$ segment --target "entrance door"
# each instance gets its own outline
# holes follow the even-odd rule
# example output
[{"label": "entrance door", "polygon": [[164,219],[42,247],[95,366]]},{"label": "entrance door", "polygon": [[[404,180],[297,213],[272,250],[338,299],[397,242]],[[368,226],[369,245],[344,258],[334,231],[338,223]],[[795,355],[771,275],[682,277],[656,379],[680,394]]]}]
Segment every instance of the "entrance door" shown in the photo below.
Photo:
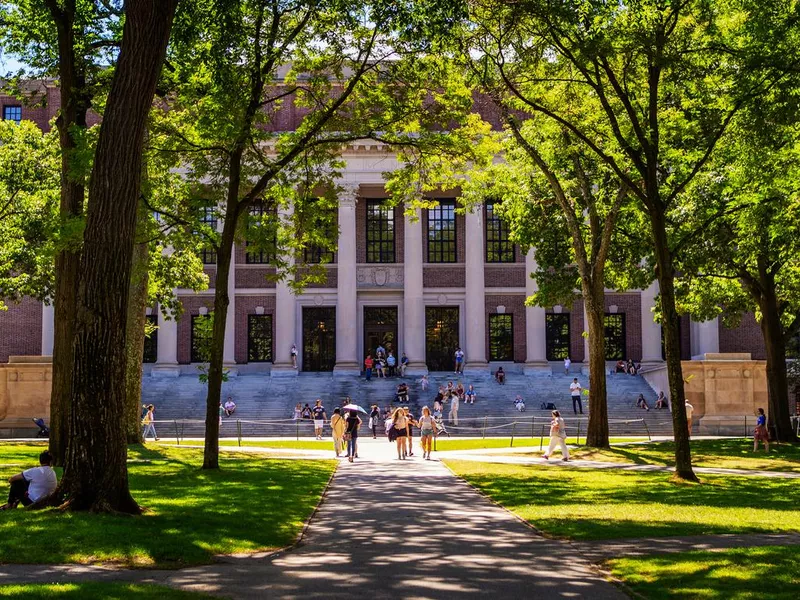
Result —
[{"label": "entrance door", "polygon": [[303,371],[332,371],[334,367],[336,358],[336,344],[335,317],[336,311],[335,307],[303,307],[303,362],[302,367]]},{"label": "entrance door", "polygon": [[430,371],[451,371],[454,366],[454,353],[459,344],[459,307],[426,307],[426,363]]},{"label": "entrance door", "polygon": [[392,351],[398,357],[397,338],[397,331],[398,311],[397,307],[364,307],[364,354],[371,354],[374,358],[376,349],[380,344],[388,352]]}]

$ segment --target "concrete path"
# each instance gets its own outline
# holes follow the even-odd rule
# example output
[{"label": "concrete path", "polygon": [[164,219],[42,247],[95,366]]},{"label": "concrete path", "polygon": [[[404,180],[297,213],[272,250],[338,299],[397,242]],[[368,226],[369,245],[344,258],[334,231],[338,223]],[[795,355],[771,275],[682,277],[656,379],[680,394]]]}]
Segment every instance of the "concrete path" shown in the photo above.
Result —
[{"label": "concrete path", "polygon": [[597,573],[588,560],[579,557],[569,542],[546,540],[509,512],[493,504],[453,475],[438,461],[424,461],[418,456],[400,462],[387,440],[361,440],[361,457],[353,464],[342,462],[301,543],[295,549],[269,557],[229,558],[212,565],[170,572],[119,570],[92,567],[9,565],[0,566],[0,583],[93,580],[116,580],[150,582],[237,598],[277,598],[330,599],[374,598],[437,599],[492,597],[501,598],[589,598],[597,600],[626,598],[624,593]]}]

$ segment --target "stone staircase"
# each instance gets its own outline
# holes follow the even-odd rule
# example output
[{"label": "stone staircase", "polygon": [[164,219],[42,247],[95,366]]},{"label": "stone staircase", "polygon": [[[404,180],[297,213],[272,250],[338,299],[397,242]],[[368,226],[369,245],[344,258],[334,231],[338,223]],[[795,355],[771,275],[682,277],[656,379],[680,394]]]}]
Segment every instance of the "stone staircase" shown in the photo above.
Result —
[{"label": "stone staircase", "polygon": [[[310,422],[293,423],[292,418],[296,403],[313,405],[316,398],[321,398],[330,417],[334,407],[343,405],[345,397],[366,408],[375,403],[382,408],[393,403],[396,386],[401,378],[365,380],[361,378],[333,376],[329,373],[301,373],[296,377],[271,377],[265,374],[233,377],[223,384],[222,399],[232,396],[238,407],[233,417],[223,419],[222,436],[237,436],[239,426],[243,436],[292,435],[307,436],[313,434]],[[564,374],[559,364],[550,376],[528,377],[518,373],[508,373],[505,385],[499,385],[489,376],[464,376],[439,372],[429,374],[429,390],[423,393],[418,378],[405,378],[410,387],[410,408],[417,415],[424,405],[432,407],[438,387],[450,381],[474,385],[478,399],[474,405],[460,404],[459,427],[449,427],[451,433],[464,435],[497,435],[538,436],[550,417],[550,411],[539,409],[542,402],[555,404],[567,421],[569,427],[577,429],[568,387],[575,376],[588,389],[588,377],[579,373]],[[188,437],[202,435],[207,387],[197,377],[185,375],[177,378],[143,378],[142,402],[156,405],[156,417],[159,434],[169,437],[178,433]],[[656,394],[640,376],[608,375],[608,399],[611,435],[645,435],[648,427],[651,434],[665,435],[672,433],[671,416],[668,410],[642,410],[635,407],[635,400],[641,392],[654,407]],[[519,413],[512,402],[518,393],[526,400],[526,412]],[[585,432],[587,407],[584,395],[584,418],[580,426]],[[647,429],[640,421],[647,420]]]}]

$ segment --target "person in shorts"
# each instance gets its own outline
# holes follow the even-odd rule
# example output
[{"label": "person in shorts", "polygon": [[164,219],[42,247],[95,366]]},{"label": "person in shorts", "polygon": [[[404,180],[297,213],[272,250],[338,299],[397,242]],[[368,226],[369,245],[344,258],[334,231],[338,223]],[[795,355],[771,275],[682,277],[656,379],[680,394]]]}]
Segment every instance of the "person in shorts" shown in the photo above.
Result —
[{"label": "person in shorts", "polygon": [[317,398],[315,405],[312,409],[312,413],[314,425],[316,439],[321,440],[324,423],[327,418],[321,399]]},{"label": "person in shorts", "polygon": [[407,447],[407,452],[408,456],[413,456],[413,449],[412,445],[413,437],[413,428],[417,423],[410,411],[409,407],[405,406],[403,409],[408,422],[408,434],[406,439]]},{"label": "person in shorts", "polygon": [[31,468],[9,478],[10,487],[7,504],[0,506],[0,510],[14,509],[20,504],[28,506],[39,500],[48,496],[55,491],[57,484],[57,476],[51,465],[53,456],[46,450],[39,455],[40,466]]},{"label": "person in shorts", "polygon": [[769,453],[769,438],[767,426],[767,422],[764,409],[759,407],[757,410],[757,420],[754,432],[754,444],[753,451],[756,452],[758,448],[759,440],[763,443],[766,452]]},{"label": "person in shorts", "polygon": [[459,346],[455,351],[454,358],[454,373],[458,374],[463,373],[464,353]]},{"label": "person in shorts", "polygon": [[408,436],[408,420],[403,408],[397,408],[392,415],[391,423],[391,427],[389,431],[390,440],[394,440],[396,443],[399,460],[404,460],[407,455],[405,438]]},{"label": "person in shorts", "polygon": [[430,454],[431,452],[433,439],[436,434],[436,424],[429,408],[426,405],[422,410],[422,415],[417,423],[420,429],[421,443],[423,450],[423,458],[430,461]]}]

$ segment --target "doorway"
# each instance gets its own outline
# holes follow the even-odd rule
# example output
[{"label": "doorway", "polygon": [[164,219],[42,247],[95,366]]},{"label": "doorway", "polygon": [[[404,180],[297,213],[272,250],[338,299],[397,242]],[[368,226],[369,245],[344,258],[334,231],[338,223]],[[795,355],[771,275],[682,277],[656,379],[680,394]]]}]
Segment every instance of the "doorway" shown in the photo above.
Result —
[{"label": "doorway", "polygon": [[302,371],[333,371],[336,358],[336,332],[335,328],[336,320],[336,307],[304,307],[302,320],[303,340]]},{"label": "doorway", "polygon": [[459,345],[459,307],[426,307],[426,363],[430,371],[452,371],[454,364],[454,354]]},{"label": "doorway", "polygon": [[393,352],[396,357],[398,356],[397,340],[398,324],[398,307],[364,307],[364,354],[371,354],[374,358],[377,346],[381,346],[388,352]]}]

